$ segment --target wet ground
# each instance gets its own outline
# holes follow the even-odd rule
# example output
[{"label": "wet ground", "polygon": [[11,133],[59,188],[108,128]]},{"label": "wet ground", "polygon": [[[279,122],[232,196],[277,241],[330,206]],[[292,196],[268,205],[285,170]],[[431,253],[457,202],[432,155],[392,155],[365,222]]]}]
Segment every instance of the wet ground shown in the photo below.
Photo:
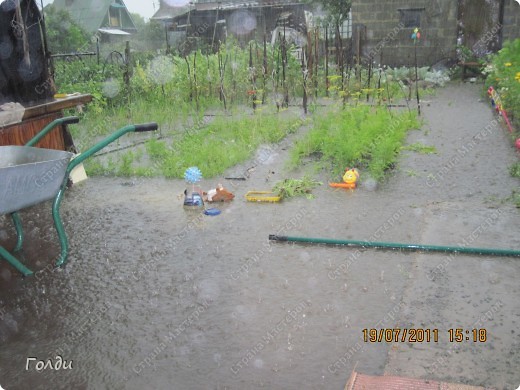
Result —
[{"label": "wet ground", "polygon": [[[223,213],[215,218],[184,210],[179,196],[186,186],[181,180],[92,178],[67,192],[62,209],[71,247],[69,263],[64,269],[54,270],[49,266],[58,250],[47,203],[21,213],[27,230],[26,263],[42,272],[23,280],[4,261],[0,267],[0,385],[7,389],[342,389],[353,369],[371,375],[391,374],[485,386],[501,389],[516,389],[520,383],[520,264],[517,258],[416,253],[274,243],[268,241],[268,234],[511,249],[520,250],[520,213],[508,199],[520,183],[509,176],[508,167],[517,160],[506,131],[496,120],[486,101],[480,101],[480,85],[451,85],[423,103],[425,123],[421,130],[410,132],[408,142],[435,146],[437,153],[429,155],[406,151],[388,182],[376,189],[369,180],[354,191],[332,190],[325,185],[314,191],[316,199],[291,199],[279,204],[255,204],[244,201],[246,191],[268,189],[279,179],[301,176],[303,172],[285,172],[284,163],[295,135],[275,147],[262,150],[255,160],[229,171],[226,176],[251,175],[247,181],[205,180],[201,185],[210,189],[220,181],[237,196],[231,204],[217,205]],[[396,329],[424,329],[425,341],[413,343],[408,338],[394,342],[364,342],[363,329]],[[9,248],[13,245],[12,227],[6,217],[0,217],[0,241]],[[49,357],[55,366],[57,354],[68,363],[67,369],[37,371]],[[462,328],[462,342],[450,342],[450,329]],[[326,183],[328,176],[316,177]]]}]

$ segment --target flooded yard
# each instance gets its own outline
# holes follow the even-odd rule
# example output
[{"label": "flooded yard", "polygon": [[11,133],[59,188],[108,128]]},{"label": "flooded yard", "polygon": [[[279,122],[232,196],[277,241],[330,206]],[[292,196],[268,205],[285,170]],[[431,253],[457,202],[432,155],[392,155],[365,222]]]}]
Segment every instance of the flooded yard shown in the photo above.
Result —
[{"label": "flooded yard", "polygon": [[[50,266],[59,252],[48,203],[21,213],[27,235],[24,253],[25,264],[41,271],[32,277],[22,278],[3,261],[0,265],[0,385],[7,389],[343,389],[352,370],[373,375],[398,375],[447,381],[507,390],[520,386],[520,300],[520,262],[515,258],[376,250],[270,242],[268,234],[520,250],[520,213],[509,198],[520,182],[509,176],[508,169],[518,158],[487,102],[480,97],[480,85],[454,84],[440,90],[421,105],[425,121],[421,129],[409,132],[407,144],[419,143],[434,146],[437,152],[429,155],[405,150],[387,182],[377,187],[366,179],[354,192],[328,188],[326,172],[314,177],[326,184],[313,191],[316,199],[294,198],[275,204],[246,203],[246,191],[270,189],[276,181],[313,170],[304,165],[298,173],[285,171],[288,150],[299,134],[290,135],[253,169],[251,161],[229,171],[224,177],[251,173],[247,181],[203,180],[202,188],[213,188],[219,181],[236,195],[231,203],[215,205],[223,212],[214,218],[182,207],[182,194],[187,185],[180,180],[95,177],[70,189],[64,197],[62,213],[71,248],[67,267],[55,270]],[[438,341],[364,341],[364,330],[398,328],[437,331]],[[14,230],[6,216],[0,218],[0,242],[9,249],[14,243]],[[49,358],[55,367],[59,355],[68,365],[39,370]],[[463,329],[463,341],[450,341],[450,329]],[[485,330],[485,339],[473,340],[473,330]]]}]

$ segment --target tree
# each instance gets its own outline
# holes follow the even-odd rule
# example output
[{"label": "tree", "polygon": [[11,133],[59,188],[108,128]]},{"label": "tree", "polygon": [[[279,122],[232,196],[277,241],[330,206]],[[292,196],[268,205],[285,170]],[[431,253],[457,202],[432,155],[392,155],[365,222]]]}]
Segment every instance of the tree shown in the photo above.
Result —
[{"label": "tree", "polygon": [[318,2],[321,3],[323,7],[323,9],[327,11],[329,16],[328,19],[331,23],[336,29],[340,27],[344,21],[348,19],[349,13],[351,8],[352,0],[322,0]]},{"label": "tree", "polygon": [[139,46],[142,46],[141,50],[150,50],[150,48],[160,47],[164,43],[165,39],[165,32],[164,27],[162,23],[155,20],[149,20],[147,23],[142,16],[136,13],[131,13],[131,16],[138,31],[133,38],[134,42]]},{"label": "tree", "polygon": [[73,20],[68,12],[64,10],[58,10],[51,4],[44,8],[45,21],[47,40],[50,52],[54,54],[61,53],[68,53],[80,51],[84,51],[89,43],[89,34]]}]

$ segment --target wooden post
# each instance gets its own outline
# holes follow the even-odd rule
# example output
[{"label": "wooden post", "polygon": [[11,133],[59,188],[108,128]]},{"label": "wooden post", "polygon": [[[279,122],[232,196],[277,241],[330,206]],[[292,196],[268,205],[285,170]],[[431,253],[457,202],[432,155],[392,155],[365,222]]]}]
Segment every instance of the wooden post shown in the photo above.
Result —
[{"label": "wooden post", "polygon": [[267,53],[266,36],[264,33],[263,52],[263,70],[262,68],[263,75],[263,84],[262,101],[262,105],[265,104],[267,83],[266,84],[268,71]]},{"label": "wooden post", "polygon": [[314,82],[315,97],[317,100],[318,96],[318,86],[319,88],[318,82],[319,62],[319,31],[317,27],[315,30],[315,40],[314,42],[315,46],[314,55],[315,53],[314,65],[315,63]]},{"label": "wooden post", "polygon": [[302,68],[303,84],[303,105],[304,113],[307,114],[307,83],[308,69],[308,65],[306,59],[305,51],[302,51],[302,55],[301,64]]},{"label": "wooden post", "polygon": [[418,86],[418,71],[417,52],[417,45],[415,41],[414,43],[414,47],[415,67],[415,81],[416,97],[418,109],[418,114],[420,117],[421,113],[421,110],[419,93]]},{"label": "wooden post", "polygon": [[329,97],[329,86],[330,88],[329,79],[329,66],[328,62],[329,62],[328,56],[329,54],[328,35],[328,26],[327,24],[325,31],[325,73],[326,97]]},{"label": "wooden post", "polygon": [[369,58],[368,71],[367,90],[367,92],[366,101],[369,102],[370,94],[370,88],[372,73],[372,62],[371,58]]},{"label": "wooden post", "polygon": [[289,96],[288,87],[286,79],[286,70],[288,61],[287,52],[287,47],[285,29],[285,23],[284,25],[284,33],[282,43],[282,78],[284,94],[283,105],[284,107],[288,108],[289,100]]},{"label": "wooden post", "polygon": [[197,111],[199,110],[199,106],[198,89],[197,80],[196,65],[197,51],[194,52],[193,65],[193,70],[194,90],[194,96],[195,98]]},{"label": "wooden post", "polygon": [[252,43],[250,43],[249,48],[250,55],[249,58],[249,67],[251,84],[251,88],[252,104],[253,110],[256,110],[256,78],[254,66],[253,62]]},{"label": "wooden post", "polygon": [[189,82],[189,100],[192,101],[193,99],[193,86],[190,68],[190,64],[186,55],[184,58],[187,65],[187,74]]},{"label": "wooden post", "polygon": [[131,83],[130,83],[132,72],[131,54],[130,45],[130,41],[126,41],[125,54],[125,62],[124,81],[126,89],[126,92],[128,100],[128,108],[130,111],[131,95]]},{"label": "wooden post", "polygon": [[212,93],[211,70],[209,56],[209,54],[206,54],[207,62],[207,75],[208,87],[208,91],[206,97],[209,98],[210,98]]},{"label": "wooden post", "polygon": [[96,36],[96,51],[97,61],[97,65],[101,64],[100,63],[100,49],[99,36]]},{"label": "wooden post", "polygon": [[224,83],[225,69],[227,61],[228,58],[226,53],[226,60],[225,62],[223,61],[221,52],[219,47],[217,54],[218,58],[219,71],[220,81],[220,91],[219,96],[224,105],[224,108],[227,112],[227,102],[225,94]]},{"label": "wooden post", "polygon": [[165,34],[166,48],[166,52],[167,56],[169,53],[170,55],[171,49],[168,37],[168,28],[165,24]]},{"label": "wooden post", "polygon": [[214,44],[215,40],[216,32],[218,21],[219,16],[220,4],[219,4],[217,8],[216,15],[216,16],[213,33],[211,48],[212,52],[214,51]]}]

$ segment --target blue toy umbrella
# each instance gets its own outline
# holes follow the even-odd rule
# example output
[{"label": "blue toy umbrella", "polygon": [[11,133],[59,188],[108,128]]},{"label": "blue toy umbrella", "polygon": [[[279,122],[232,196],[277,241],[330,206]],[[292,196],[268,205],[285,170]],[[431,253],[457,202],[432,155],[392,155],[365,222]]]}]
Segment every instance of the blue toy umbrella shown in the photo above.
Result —
[{"label": "blue toy umbrella", "polygon": [[198,167],[190,167],[185,171],[184,178],[187,182],[192,184],[192,192],[191,197],[187,195],[187,191],[185,191],[185,197],[184,206],[191,206],[202,207],[204,204],[201,194],[195,192],[195,183],[199,182],[202,178],[202,174]]}]

